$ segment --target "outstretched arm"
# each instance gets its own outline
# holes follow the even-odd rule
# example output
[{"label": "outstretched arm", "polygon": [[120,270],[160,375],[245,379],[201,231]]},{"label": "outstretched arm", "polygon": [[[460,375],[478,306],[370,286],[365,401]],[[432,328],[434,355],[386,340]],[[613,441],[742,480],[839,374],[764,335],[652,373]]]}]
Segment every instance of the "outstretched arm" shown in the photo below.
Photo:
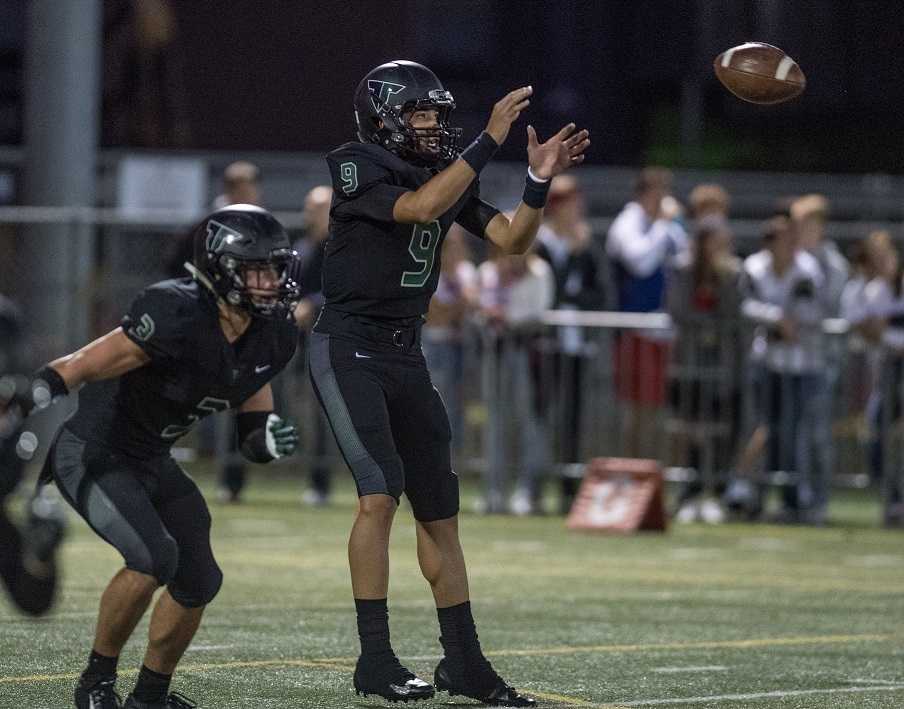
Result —
[{"label": "outstretched arm", "polygon": [[511,92],[495,104],[486,129],[463,154],[449,166],[431,178],[418,189],[400,195],[393,208],[393,218],[395,222],[422,224],[431,222],[450,209],[461,197],[498,148],[506,139],[512,124],[529,104],[532,87],[528,86]]},{"label": "outstretched arm", "polygon": [[49,365],[62,379],[67,389],[71,391],[88,382],[114,378],[145,365],[150,361],[150,357],[137,345],[124,334],[122,327],[117,328],[73,353],[52,361]]},{"label": "outstretched arm", "polygon": [[576,131],[576,124],[570,123],[544,143],[540,144],[533,126],[527,126],[529,168],[524,196],[518,206],[511,221],[500,212],[487,225],[485,236],[506,254],[520,254],[526,252],[532,243],[542,220],[547,191],[552,178],[584,160],[584,154],[590,143],[588,130]]}]

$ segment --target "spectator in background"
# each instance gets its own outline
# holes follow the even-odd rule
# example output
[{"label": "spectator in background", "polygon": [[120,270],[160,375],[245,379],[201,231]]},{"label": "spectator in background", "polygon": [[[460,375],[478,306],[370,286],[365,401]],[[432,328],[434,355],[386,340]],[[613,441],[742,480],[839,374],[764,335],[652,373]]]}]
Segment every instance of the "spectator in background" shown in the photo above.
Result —
[{"label": "spectator in background", "polygon": [[[645,168],[635,184],[635,199],[627,204],[613,222],[607,235],[606,252],[613,266],[617,291],[617,306],[619,311],[644,313],[658,311],[664,306],[668,262],[687,250],[687,234],[676,221],[675,200],[671,196],[672,173],[662,168]],[[658,456],[657,415],[665,399],[665,372],[668,355],[668,343],[660,334],[629,331],[620,334],[617,340],[616,363],[617,392],[626,405],[624,441],[627,456]]]},{"label": "spectator in background", "polygon": [[303,210],[304,234],[293,246],[297,253],[297,268],[294,278],[299,285],[301,298],[295,310],[295,318],[299,326],[307,330],[311,327],[324,300],[322,292],[322,268],[324,256],[324,246],[329,233],[329,225],[332,188],[327,185],[319,185],[310,190],[305,197]]},{"label": "spectator in background", "polygon": [[[538,231],[536,254],[550,265],[555,281],[555,294],[552,308],[559,310],[603,310],[606,296],[599,279],[597,258],[590,248],[591,232],[586,216],[586,207],[582,192],[576,179],[569,175],[561,175],[553,179],[544,213],[544,221]],[[570,326],[557,328],[558,341],[552,369],[554,376],[541,393],[544,400],[555,394],[560,406],[557,449],[559,462],[578,463],[583,459],[580,447],[584,361],[586,356],[584,338],[580,327]],[[579,485],[579,478],[565,475],[561,479],[561,512],[568,513]]]},{"label": "spectator in background", "polygon": [[462,333],[466,319],[476,306],[479,298],[477,270],[472,261],[466,234],[462,226],[452,225],[442,246],[440,274],[437,289],[430,303],[427,319],[422,332],[422,346],[433,383],[440,393],[446,405],[452,431],[453,465],[461,450],[464,420],[463,411],[463,356]]},{"label": "spectator in background", "polygon": [[884,298],[890,288],[897,262],[897,258],[888,231],[877,230],[871,233],[857,245],[854,252],[852,277],[845,286],[840,300],[840,316],[848,322],[851,328],[851,334],[847,341],[848,350],[845,362],[843,388],[844,411],[858,423],[867,407],[869,398],[875,394],[881,356],[879,345],[882,328],[874,314],[877,299]]},{"label": "spectator in background", "polygon": [[[673,375],[670,383],[673,412],[680,425],[676,440],[681,458],[698,474],[680,494],[677,518],[681,521],[721,522],[724,516],[717,500],[724,492],[727,474],[731,466],[734,446],[740,423],[740,403],[741,339],[738,324],[740,301],[738,286],[740,263],[732,251],[733,236],[723,216],[712,213],[695,221],[693,250],[678,256],[667,292],[667,306],[677,330],[673,353]],[[699,497],[707,491],[714,496],[701,501]]]},{"label": "spectator in background", "polygon": [[[744,438],[739,447],[735,476],[730,482],[724,498],[726,505],[732,512],[740,514],[752,521],[758,518],[762,512],[760,491],[756,489],[753,480],[757,472],[761,471],[765,449],[769,440],[767,422],[758,412],[760,392],[765,391],[766,374],[760,351],[751,351],[743,376],[743,387],[751,392],[751,396],[745,398],[753,402],[753,406],[745,407],[742,418],[744,422]],[[772,217],[791,220],[790,207],[795,198],[790,196],[781,196],[773,202]],[[762,238],[761,249],[767,249],[771,238],[769,229],[764,229]]]},{"label": "spectator in background", "polygon": [[886,247],[883,231],[870,236],[868,244],[881,261],[880,273],[864,286],[863,307],[856,313],[862,317],[854,326],[857,333],[871,346],[869,352],[874,358],[871,363],[875,366],[874,386],[868,406],[869,418],[876,431],[871,452],[871,465],[874,478],[880,485],[883,508],[883,524],[888,527],[904,527],[904,460],[901,456],[902,385],[904,381],[904,276],[899,255],[889,241]]},{"label": "spectator in background", "polygon": [[[491,513],[511,512],[522,515],[541,511],[542,475],[547,464],[548,448],[537,393],[536,369],[531,366],[536,354],[534,347],[541,315],[553,304],[555,288],[554,276],[547,262],[532,253],[518,256],[497,255],[478,267],[480,315],[487,325],[484,358],[491,368],[484,373],[485,400],[490,407],[487,433],[489,449],[485,479],[485,497],[482,503],[483,511]],[[515,489],[508,506],[504,498],[512,466],[517,466]],[[518,432],[518,445],[511,447],[507,445],[512,428]]]},{"label": "spectator in background", "polygon": [[[232,204],[250,204],[263,207],[259,181],[259,169],[252,163],[245,161],[236,161],[226,167],[222,176],[223,190],[212,202],[213,209],[219,209]],[[185,274],[184,264],[193,262],[193,245],[190,232],[184,234],[173,242],[170,253],[166,259],[168,277],[181,279]]]},{"label": "spectator in background", "polygon": [[720,184],[699,184],[691,192],[688,200],[691,218],[696,222],[712,217],[727,219],[730,205],[730,198],[727,192]]},{"label": "spectator in background", "polygon": [[223,180],[224,192],[215,198],[213,206],[216,210],[231,204],[249,204],[261,206],[261,194],[259,184],[259,168],[251,162],[245,161],[235,161],[226,167],[223,174]]},{"label": "spectator in background", "polygon": [[776,216],[765,225],[764,249],[745,259],[741,277],[742,314],[758,325],[751,355],[754,360],[761,361],[764,372],[758,398],[758,419],[768,430],[768,471],[785,471],[790,481],[783,487],[783,508],[776,519],[789,522],[808,522],[811,514],[822,515],[813,491],[821,487],[821,481],[814,482],[807,466],[810,441],[808,436],[819,400],[819,375],[824,365],[822,330],[822,306],[819,295],[823,284],[823,276],[815,259],[799,247],[796,233],[788,219]]},{"label": "spectator in background", "polygon": [[[215,432],[215,450],[220,468],[218,498],[222,502],[238,503],[246,483],[247,462],[238,449],[234,434],[235,422],[234,412],[225,416],[209,419],[209,423],[203,423],[198,428],[198,436],[204,448],[204,441],[210,439],[211,432]],[[223,174],[223,193],[214,198],[213,209],[220,209],[232,204],[249,204],[263,207],[261,192],[259,186],[259,169],[252,163],[245,161],[235,161],[226,167]],[[274,382],[273,392],[278,404],[280,400],[280,387]],[[190,239],[185,244],[191,248]],[[193,260],[188,256],[187,261]]]},{"label": "spectator in background", "polygon": [[[310,190],[305,197],[303,214],[304,234],[293,246],[297,253],[296,270],[292,277],[300,285],[300,299],[293,314],[300,330],[299,352],[296,358],[296,373],[299,381],[306,382],[308,377],[301,375],[307,360],[308,335],[324,301],[322,290],[322,273],[325,243],[329,233],[329,225],[332,188],[327,185],[319,185]],[[331,473],[328,456],[328,429],[321,407],[315,406],[316,410],[306,414],[313,443],[311,450],[310,486],[303,495],[304,502],[312,506],[328,505],[331,488]]]},{"label": "spectator in background", "polygon": [[[829,207],[827,199],[821,194],[809,194],[794,200],[791,205],[791,214],[800,244],[818,263],[823,276],[823,285],[818,295],[823,319],[840,317],[842,293],[848,281],[850,266],[833,241],[826,238],[825,231]],[[817,382],[817,401],[814,405],[815,417],[809,421],[810,429],[807,434],[811,440],[808,451],[811,461],[814,502],[808,521],[819,524],[824,521],[829,494],[833,463],[832,427],[834,392],[839,376],[843,354],[840,338],[824,337],[825,367],[820,370]]]}]

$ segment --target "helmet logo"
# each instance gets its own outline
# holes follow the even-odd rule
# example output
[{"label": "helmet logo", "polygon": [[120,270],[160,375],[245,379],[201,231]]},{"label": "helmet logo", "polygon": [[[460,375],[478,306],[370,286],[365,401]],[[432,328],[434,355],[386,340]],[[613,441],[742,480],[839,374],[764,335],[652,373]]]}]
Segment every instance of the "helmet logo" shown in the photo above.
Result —
[{"label": "helmet logo", "polygon": [[378,101],[383,105],[388,106],[392,96],[404,90],[406,86],[395,83],[372,79],[368,81],[368,88],[371,95],[371,102],[375,110],[379,111],[381,107],[377,102]]},{"label": "helmet logo", "polygon": [[206,250],[210,252],[218,252],[225,245],[235,244],[244,242],[248,243],[247,238],[238,232],[214,220],[209,220],[206,227],[208,235],[205,242]]}]

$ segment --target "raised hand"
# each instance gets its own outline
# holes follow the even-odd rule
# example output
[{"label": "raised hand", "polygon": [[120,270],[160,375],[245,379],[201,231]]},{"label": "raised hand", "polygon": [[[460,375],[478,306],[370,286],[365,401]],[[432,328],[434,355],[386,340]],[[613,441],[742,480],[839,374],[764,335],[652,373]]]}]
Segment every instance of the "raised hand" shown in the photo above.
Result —
[{"label": "raised hand", "polygon": [[530,103],[529,98],[532,94],[533,90],[531,86],[527,86],[512,91],[495,104],[485,131],[493,138],[498,145],[502,145],[507,137],[512,123],[518,118],[520,114]]},{"label": "raised hand", "polygon": [[589,134],[587,130],[576,131],[576,124],[570,123],[544,143],[540,143],[533,126],[527,125],[528,141],[528,159],[531,172],[538,178],[544,180],[551,178],[563,172],[570,167],[582,163],[586,149],[590,145]]}]

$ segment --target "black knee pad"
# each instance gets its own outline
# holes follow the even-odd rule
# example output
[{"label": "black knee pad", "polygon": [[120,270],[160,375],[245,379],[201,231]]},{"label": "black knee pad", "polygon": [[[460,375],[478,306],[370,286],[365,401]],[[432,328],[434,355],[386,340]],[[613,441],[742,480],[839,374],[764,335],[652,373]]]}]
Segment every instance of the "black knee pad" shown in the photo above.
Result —
[{"label": "black knee pad", "polygon": [[410,481],[406,493],[412,508],[414,518],[421,522],[430,522],[450,518],[458,514],[460,506],[459,487],[458,476],[451,470],[430,476],[429,480],[420,479],[416,482]]},{"label": "black knee pad", "polygon": [[220,591],[223,581],[223,573],[215,561],[203,569],[195,569],[189,578],[178,580],[169,585],[168,589],[172,597],[181,605],[188,608],[195,608],[205,606],[211,602]]}]

